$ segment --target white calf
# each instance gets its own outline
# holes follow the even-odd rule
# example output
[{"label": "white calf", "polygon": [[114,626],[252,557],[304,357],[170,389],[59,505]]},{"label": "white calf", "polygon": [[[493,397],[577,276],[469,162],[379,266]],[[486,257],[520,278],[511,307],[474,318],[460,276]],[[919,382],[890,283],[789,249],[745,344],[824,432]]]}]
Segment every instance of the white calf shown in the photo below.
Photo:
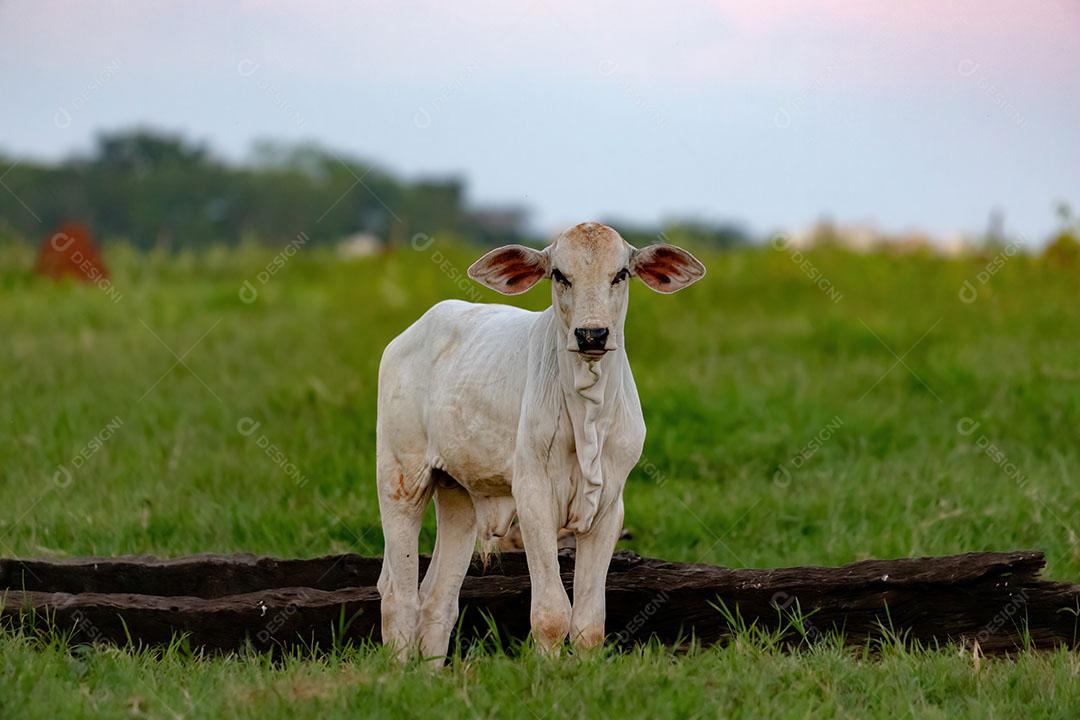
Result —
[{"label": "white calf", "polygon": [[[667,244],[634,249],[609,227],[589,222],[569,229],[543,251],[510,245],[489,252],[470,267],[469,277],[504,294],[521,294],[545,276],[552,278],[552,306],[540,313],[502,305],[445,301],[436,305],[387,346],[380,364],[377,431],[377,483],[386,550],[380,580],[383,640],[405,656],[418,644],[423,655],[442,661],[458,612],[458,594],[477,540],[502,536],[518,515],[531,578],[531,626],[535,640],[545,650],[557,650],[569,632],[575,645],[591,647],[604,641],[606,571],[623,523],[622,490],[640,454],[646,431],[623,339],[630,276],[635,275],[653,289],[668,294],[699,280],[706,271],[699,261],[682,249]],[[418,592],[418,535],[424,508],[434,493],[438,533],[432,561]],[[573,608],[560,580],[556,535],[565,526],[577,534]]]}]

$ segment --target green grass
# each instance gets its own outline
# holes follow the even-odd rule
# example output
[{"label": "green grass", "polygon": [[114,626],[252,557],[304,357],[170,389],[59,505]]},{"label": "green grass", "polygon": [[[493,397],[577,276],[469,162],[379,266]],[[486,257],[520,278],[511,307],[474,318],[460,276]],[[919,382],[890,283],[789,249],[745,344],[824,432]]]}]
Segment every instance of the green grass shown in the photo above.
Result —
[{"label": "green grass", "polygon": [[790,655],[753,642],[740,642],[724,648],[694,651],[674,659],[667,650],[653,646],[625,655],[606,652],[583,657],[546,658],[533,653],[515,657],[489,652],[457,658],[449,669],[437,673],[426,666],[397,667],[381,648],[331,653],[318,657],[292,657],[274,666],[264,657],[196,658],[178,648],[161,653],[133,653],[110,648],[71,650],[56,640],[45,647],[25,638],[5,643],[4,697],[0,704],[6,716],[93,717],[105,716],[198,717],[418,717],[561,718],[574,717],[848,717],[989,718],[1046,717],[1075,718],[1080,711],[1077,657],[1064,651],[1009,660],[984,660],[977,672],[971,658],[955,652],[910,652],[893,645],[880,653],[843,649],[830,642]]},{"label": "green grass", "polygon": [[[1014,256],[985,285],[976,280],[989,258],[948,261],[922,256],[859,256],[823,248],[809,257],[843,298],[834,303],[786,252],[764,249],[702,256],[710,271],[703,283],[670,298],[634,286],[627,339],[649,429],[644,456],[626,488],[627,549],[677,560],[748,566],[845,563],[864,558],[1020,548],[1045,549],[1052,577],[1080,580],[1078,460],[1080,421],[1080,275]],[[373,476],[376,371],[381,348],[431,304],[446,297],[498,299],[456,280],[476,253],[435,244],[431,249],[345,263],[324,252],[303,250],[263,285],[256,279],[274,253],[251,248],[167,257],[114,249],[109,256],[119,303],[102,290],[29,278],[27,254],[7,247],[0,256],[0,556],[249,551],[289,556],[382,551]],[[446,672],[393,667],[379,649],[349,650],[272,665],[259,657],[198,658],[178,647],[162,654],[67,646],[59,638],[0,636],[0,716],[260,716],[357,714],[519,717],[613,716],[1075,717],[1080,709],[1077,655],[1063,652],[984,661],[980,670],[957,648],[914,652],[895,647],[873,656],[829,643],[789,655],[747,635],[731,646],[676,656],[662,649],[555,660],[484,652],[460,659]],[[546,289],[512,300],[538,309],[547,303]],[[259,299],[247,305],[237,295],[246,279],[259,289]],[[974,304],[957,297],[966,280],[980,289]],[[111,422],[114,429],[95,452],[89,445]],[[236,429],[247,417],[260,424],[249,436]],[[431,549],[431,520],[421,541]]]}]

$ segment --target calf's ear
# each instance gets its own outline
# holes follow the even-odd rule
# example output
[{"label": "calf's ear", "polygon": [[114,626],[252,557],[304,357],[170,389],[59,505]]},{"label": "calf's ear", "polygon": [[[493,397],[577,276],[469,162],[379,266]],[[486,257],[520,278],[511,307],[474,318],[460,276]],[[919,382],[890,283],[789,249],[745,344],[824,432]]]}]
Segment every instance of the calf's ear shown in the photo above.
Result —
[{"label": "calf's ear", "polygon": [[704,276],[706,271],[704,265],[688,252],[674,245],[662,244],[656,244],[634,250],[631,257],[630,270],[655,291],[666,294],[673,293],[696,282]]},{"label": "calf's ear", "polygon": [[520,245],[507,245],[490,251],[473,263],[468,270],[469,277],[489,288],[506,295],[515,295],[525,292],[548,274],[548,259],[545,251],[539,251]]}]

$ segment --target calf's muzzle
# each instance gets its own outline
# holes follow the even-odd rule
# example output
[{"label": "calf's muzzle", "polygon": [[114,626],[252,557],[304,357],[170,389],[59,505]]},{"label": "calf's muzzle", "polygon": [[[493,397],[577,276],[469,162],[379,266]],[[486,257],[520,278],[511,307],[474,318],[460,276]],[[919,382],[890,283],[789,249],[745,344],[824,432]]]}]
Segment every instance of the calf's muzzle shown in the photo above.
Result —
[{"label": "calf's muzzle", "polygon": [[609,333],[608,328],[576,328],[574,334],[577,341],[579,352],[588,353],[604,353]]}]

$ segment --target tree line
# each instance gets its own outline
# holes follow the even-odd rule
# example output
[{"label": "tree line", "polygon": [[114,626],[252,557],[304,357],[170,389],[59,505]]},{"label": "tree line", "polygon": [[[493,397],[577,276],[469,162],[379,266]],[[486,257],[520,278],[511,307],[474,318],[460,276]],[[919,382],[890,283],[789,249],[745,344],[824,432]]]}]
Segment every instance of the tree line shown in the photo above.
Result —
[{"label": "tree line", "polygon": [[174,248],[237,243],[246,238],[275,243],[306,233],[313,244],[333,242],[356,233],[368,233],[388,243],[405,243],[415,233],[453,233],[480,242],[524,239],[524,213],[513,209],[497,211],[499,223],[490,222],[491,211],[466,208],[463,181],[455,177],[405,182],[375,165],[312,144],[284,145],[268,142],[257,143],[247,163],[231,164],[215,156],[206,145],[147,128],[100,134],[91,153],[52,163],[0,159],[6,169],[0,191],[0,230],[32,240],[42,238],[64,221],[84,222],[100,240],[122,239],[139,248]]},{"label": "tree line", "polygon": [[[485,245],[513,242],[543,244],[547,238],[529,236],[526,211],[519,207],[471,207],[466,204],[464,180],[455,176],[406,182],[374,164],[313,144],[257,143],[245,163],[230,163],[218,157],[205,144],[146,127],[101,133],[89,153],[50,163],[0,157],[4,169],[0,191],[0,232],[38,242],[65,221],[83,222],[100,241],[123,240],[140,249],[173,249],[237,243],[247,239],[279,245],[303,232],[312,245],[334,243],[358,233],[370,234],[386,245],[404,245],[417,233],[451,235]],[[720,248],[748,243],[749,237],[736,225],[681,222],[659,227],[635,227],[615,222],[629,242],[639,245],[670,238]]]}]

